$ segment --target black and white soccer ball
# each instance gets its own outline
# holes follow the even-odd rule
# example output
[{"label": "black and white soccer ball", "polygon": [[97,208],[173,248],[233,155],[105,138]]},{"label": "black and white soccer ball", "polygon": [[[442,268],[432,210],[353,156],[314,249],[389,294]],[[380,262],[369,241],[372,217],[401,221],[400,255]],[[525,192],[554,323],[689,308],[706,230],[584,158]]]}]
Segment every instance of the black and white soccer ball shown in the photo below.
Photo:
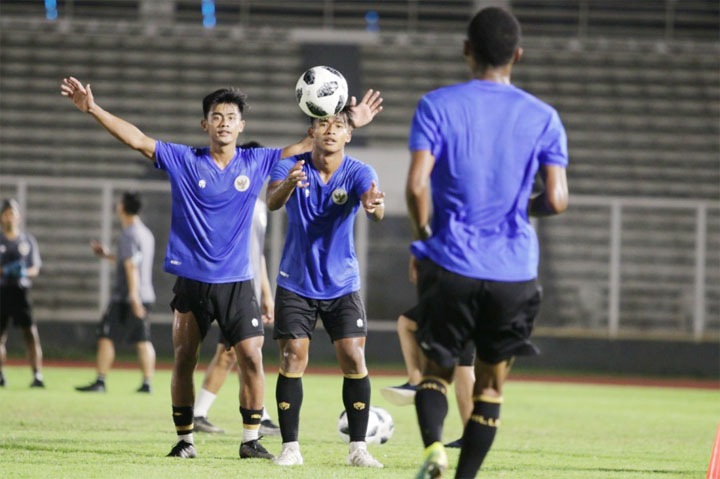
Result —
[{"label": "black and white soccer ball", "polygon": [[[382,444],[388,441],[392,437],[394,430],[394,424],[392,416],[384,409],[376,406],[371,406],[368,421],[368,425],[366,435],[366,442],[370,444]],[[349,429],[346,411],[344,409],[338,419],[337,427],[338,433],[343,441],[349,443]]]},{"label": "black and white soccer ball", "polygon": [[335,115],[341,111],[348,99],[348,88],[346,80],[340,72],[333,68],[325,66],[315,66],[302,74],[296,85],[296,97],[301,110],[306,114],[315,118],[323,118]]}]

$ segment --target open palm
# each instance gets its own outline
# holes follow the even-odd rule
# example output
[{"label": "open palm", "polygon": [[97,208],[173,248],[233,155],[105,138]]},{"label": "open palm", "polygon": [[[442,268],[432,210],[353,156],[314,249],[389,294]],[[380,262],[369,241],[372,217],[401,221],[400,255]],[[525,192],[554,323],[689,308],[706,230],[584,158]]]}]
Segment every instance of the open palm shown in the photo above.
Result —
[{"label": "open palm", "polygon": [[68,78],[64,78],[61,87],[61,94],[66,97],[68,97],[79,110],[86,113],[95,106],[94,98],[89,84],[85,86],[73,76]]}]

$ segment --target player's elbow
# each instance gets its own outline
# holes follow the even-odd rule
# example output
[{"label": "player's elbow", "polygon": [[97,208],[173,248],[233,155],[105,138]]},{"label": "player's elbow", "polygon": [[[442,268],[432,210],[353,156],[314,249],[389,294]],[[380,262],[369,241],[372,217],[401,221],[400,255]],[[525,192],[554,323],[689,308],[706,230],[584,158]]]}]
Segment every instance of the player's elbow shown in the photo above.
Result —
[{"label": "player's elbow", "polygon": [[550,210],[552,214],[558,214],[562,213],[567,209],[569,201],[569,197],[567,189],[555,188],[547,198],[547,202]]}]

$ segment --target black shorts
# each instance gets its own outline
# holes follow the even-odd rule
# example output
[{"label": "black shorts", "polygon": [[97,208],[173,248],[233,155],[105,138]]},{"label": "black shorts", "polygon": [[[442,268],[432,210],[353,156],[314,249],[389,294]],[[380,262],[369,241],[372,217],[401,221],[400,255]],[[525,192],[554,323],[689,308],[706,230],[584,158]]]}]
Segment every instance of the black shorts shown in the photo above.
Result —
[{"label": "black shorts", "polygon": [[489,364],[495,364],[516,356],[538,355],[539,351],[529,340],[541,300],[541,290],[536,280],[517,282],[502,282],[470,278],[450,272],[430,261],[421,263],[422,275],[431,275],[434,279],[432,286],[423,292],[415,312],[418,324],[417,339],[425,354],[443,367],[450,367],[454,365],[469,341],[474,342],[479,360]]},{"label": "black shorts", "polygon": [[[418,269],[417,288],[418,298],[421,298],[424,292],[428,290],[434,283],[437,277],[438,268],[433,267],[434,263],[428,260],[422,260],[418,262]],[[473,366],[475,361],[475,346],[473,341],[468,341],[458,357],[458,366]],[[419,314],[419,305],[416,305],[402,314],[403,316],[417,323],[417,318]]]},{"label": "black shorts", "polygon": [[206,335],[212,322],[216,320],[223,335],[232,346],[247,338],[265,335],[260,311],[254,291],[253,280],[230,283],[206,283],[178,276],[173,289],[175,295],[170,304],[171,308],[182,313],[192,312],[195,317],[203,339]]},{"label": "black shorts", "polygon": [[[128,302],[112,301],[109,305],[97,329],[97,334],[98,338],[107,338],[117,342],[123,339],[127,342],[132,343],[142,342],[151,340],[149,315],[147,313],[144,319],[139,318],[133,314],[131,306]],[[149,314],[152,304],[148,303],[143,304]]]},{"label": "black shorts", "polygon": [[32,318],[32,313],[28,298],[28,289],[17,286],[4,286],[0,288],[0,334],[4,333],[7,329],[11,318],[15,327],[29,327],[35,324]]},{"label": "black shorts", "polygon": [[305,297],[278,286],[275,301],[275,316],[274,339],[288,339],[307,338],[311,339],[318,317],[323,320],[323,325],[333,342],[341,339],[367,336],[367,323],[365,311],[359,292],[353,292],[334,299],[326,300],[318,300]]}]

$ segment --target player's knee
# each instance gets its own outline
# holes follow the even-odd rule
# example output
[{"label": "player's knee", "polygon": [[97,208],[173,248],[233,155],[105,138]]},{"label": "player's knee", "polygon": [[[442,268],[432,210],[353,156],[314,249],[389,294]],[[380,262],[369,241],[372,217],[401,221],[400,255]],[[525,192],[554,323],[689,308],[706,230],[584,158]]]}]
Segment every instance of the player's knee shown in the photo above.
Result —
[{"label": "player's knee", "polygon": [[236,352],[238,365],[245,371],[250,372],[258,372],[262,370],[262,353],[261,349],[244,348],[241,350]]},{"label": "player's knee", "polygon": [[193,348],[186,345],[177,345],[174,350],[174,357],[177,368],[181,369],[194,368],[197,363],[198,357],[197,348]]},{"label": "player's knee", "polygon": [[299,345],[290,342],[284,346],[281,352],[281,361],[283,370],[289,372],[302,372],[305,368],[307,361],[307,352]]},{"label": "player's knee", "polygon": [[221,352],[218,358],[218,362],[219,366],[223,368],[228,369],[232,368],[237,361],[236,352],[232,349]]}]

